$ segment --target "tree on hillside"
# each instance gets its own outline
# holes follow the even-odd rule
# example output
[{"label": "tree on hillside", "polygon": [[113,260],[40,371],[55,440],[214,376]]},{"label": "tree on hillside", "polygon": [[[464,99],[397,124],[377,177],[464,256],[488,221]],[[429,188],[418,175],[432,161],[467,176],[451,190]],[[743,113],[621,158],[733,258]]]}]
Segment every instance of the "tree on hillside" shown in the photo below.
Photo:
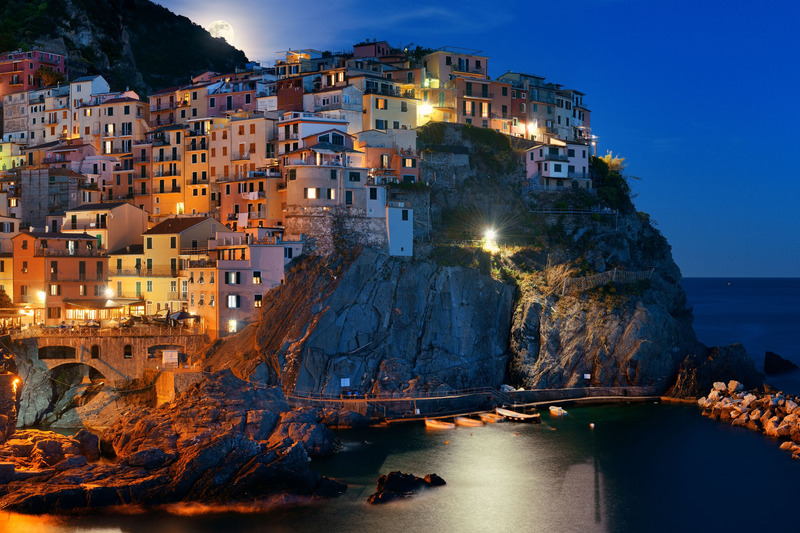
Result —
[{"label": "tree on hillside", "polygon": [[65,83],[66,79],[63,73],[54,71],[50,66],[42,66],[35,72],[34,77],[42,80],[42,87],[49,87],[58,84]]},{"label": "tree on hillside", "polygon": [[606,155],[600,158],[605,162],[608,167],[608,171],[616,172],[622,174],[626,166],[624,157],[614,156],[611,151],[608,151]]}]

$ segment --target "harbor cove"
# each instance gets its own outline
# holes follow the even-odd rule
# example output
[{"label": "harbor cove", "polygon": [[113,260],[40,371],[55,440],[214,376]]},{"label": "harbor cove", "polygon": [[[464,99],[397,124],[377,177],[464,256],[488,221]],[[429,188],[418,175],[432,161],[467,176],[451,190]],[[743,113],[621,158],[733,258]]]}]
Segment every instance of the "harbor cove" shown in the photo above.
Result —
[{"label": "harbor cove", "polygon": [[[761,21],[762,11],[718,6],[577,0],[565,25],[531,23],[537,6],[454,2],[415,6],[365,2],[259,5],[243,0],[0,0],[0,533],[404,532],[540,531],[555,532],[794,531],[800,455],[800,218],[793,216],[799,181],[778,176],[778,185],[744,149],[751,131],[789,139],[787,125],[754,114],[742,128],[735,73],[745,63],[766,87],[797,87],[798,73],[774,62],[793,16]],[[791,168],[795,147],[772,150],[771,168]]]}]

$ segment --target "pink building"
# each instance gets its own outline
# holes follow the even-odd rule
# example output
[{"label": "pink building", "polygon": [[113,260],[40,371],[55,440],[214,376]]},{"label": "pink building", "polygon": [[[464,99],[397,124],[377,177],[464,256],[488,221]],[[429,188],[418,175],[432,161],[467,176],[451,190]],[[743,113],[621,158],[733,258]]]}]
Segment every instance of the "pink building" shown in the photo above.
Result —
[{"label": "pink building", "polygon": [[28,51],[19,51],[0,53],[0,98],[7,94],[43,87],[42,80],[35,77],[35,73],[42,67],[50,67],[55,72],[64,74],[66,79],[67,75],[64,55],[39,49]]}]

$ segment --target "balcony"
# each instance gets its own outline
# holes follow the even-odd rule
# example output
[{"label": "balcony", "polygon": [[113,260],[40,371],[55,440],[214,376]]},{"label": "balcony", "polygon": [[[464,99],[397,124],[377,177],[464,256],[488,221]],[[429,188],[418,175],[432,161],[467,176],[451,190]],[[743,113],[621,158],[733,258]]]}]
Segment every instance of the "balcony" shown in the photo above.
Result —
[{"label": "balcony", "polygon": [[154,172],[153,176],[157,178],[166,177],[176,177],[181,176],[180,169],[177,168],[173,169],[165,169],[159,170]]},{"label": "balcony", "polygon": [[402,93],[398,87],[380,87],[372,86],[368,85],[365,90],[363,94],[370,94],[386,96],[398,97],[402,97]]},{"label": "balcony", "polygon": [[112,148],[112,149],[110,153],[114,155],[131,154],[132,150],[130,146],[126,147],[124,146],[120,148]]},{"label": "balcony", "polygon": [[251,156],[251,153],[247,152],[243,152],[245,153],[232,153],[230,159],[231,161],[235,161],[250,160]]},{"label": "balcony", "polygon": [[266,199],[265,191],[254,191],[252,192],[245,192],[241,193],[241,197],[246,200]]},{"label": "balcony", "polygon": [[485,93],[481,92],[480,94],[470,91],[463,90],[458,92],[461,97],[471,98],[490,99],[494,99],[494,92],[489,92]]},{"label": "balcony", "polygon": [[200,143],[191,142],[189,146],[187,146],[186,150],[189,151],[207,150],[208,148],[207,143],[206,145],[205,139],[202,139]]},{"label": "balcony", "polygon": [[133,161],[135,163],[145,163],[150,161],[150,156],[147,154],[143,155],[139,154],[141,155],[134,156]]},{"label": "balcony", "polygon": [[550,161],[560,161],[567,162],[569,161],[569,157],[565,155],[555,154],[546,154],[543,156],[543,160]]},{"label": "balcony", "polygon": [[153,162],[157,163],[170,162],[176,162],[181,160],[181,155],[182,154],[178,153],[173,154],[153,155]]},{"label": "balcony", "polygon": [[62,257],[67,257],[71,256],[78,257],[105,257],[105,251],[93,249],[80,249],[76,250],[62,249],[53,249],[46,247],[37,246],[34,250],[34,255],[37,256]]},{"label": "balcony", "polygon": [[154,194],[161,194],[180,193],[181,191],[181,187],[179,186],[176,186],[172,187],[162,187],[157,190],[154,191]]}]

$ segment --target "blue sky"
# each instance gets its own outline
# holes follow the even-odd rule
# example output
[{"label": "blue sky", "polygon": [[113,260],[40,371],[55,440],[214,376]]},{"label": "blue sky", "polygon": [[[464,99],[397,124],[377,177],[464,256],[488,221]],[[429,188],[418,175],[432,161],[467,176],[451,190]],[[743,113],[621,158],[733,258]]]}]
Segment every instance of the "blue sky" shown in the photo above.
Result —
[{"label": "blue sky", "polygon": [[642,178],[632,181],[637,209],[650,213],[672,246],[674,257],[685,276],[756,277],[800,276],[800,134],[800,79],[799,2],[768,0],[759,3],[739,1],[577,0],[566,2],[455,1],[430,4],[379,3],[365,0],[343,0],[323,4],[306,0],[267,4],[260,0],[159,0],[160,4],[204,26],[219,18],[229,21],[236,33],[232,42],[252,59],[274,61],[275,51],[298,47],[341,51],[366,38],[386,39],[391,45],[451,46],[480,49],[488,58],[492,78],[510,70],[539,74],[554,82],[585,92],[601,154],[608,150],[626,157],[628,174]]}]

